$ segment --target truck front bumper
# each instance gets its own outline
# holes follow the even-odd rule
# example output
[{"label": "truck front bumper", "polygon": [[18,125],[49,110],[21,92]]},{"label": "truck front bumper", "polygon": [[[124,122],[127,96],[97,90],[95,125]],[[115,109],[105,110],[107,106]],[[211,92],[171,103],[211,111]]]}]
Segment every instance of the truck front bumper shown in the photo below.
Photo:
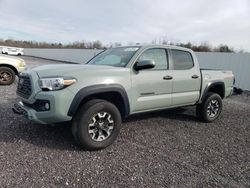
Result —
[{"label": "truck front bumper", "polygon": [[14,105],[12,109],[14,113],[18,114],[19,115],[23,115],[27,118],[37,123],[42,124],[46,124],[46,122],[44,122],[37,117],[36,111],[28,107],[24,106],[23,102],[21,101],[15,104]]},{"label": "truck front bumper", "polygon": [[35,102],[29,103],[28,102],[30,101],[21,101],[15,104],[13,108],[12,109],[16,114],[23,115],[30,120],[36,123],[43,124],[50,124],[64,122],[69,121],[73,118],[72,117],[67,115],[68,110],[73,98],[72,95],[73,95],[69,90],[65,89],[66,90],[55,92],[39,92],[35,97]]},{"label": "truck front bumper", "polygon": [[28,119],[36,123],[43,124],[49,124],[63,122],[70,121],[72,118],[68,116],[61,115],[61,114],[49,111],[37,111],[34,109],[26,105],[21,101],[20,101],[14,105],[12,109],[14,113],[25,116]]}]

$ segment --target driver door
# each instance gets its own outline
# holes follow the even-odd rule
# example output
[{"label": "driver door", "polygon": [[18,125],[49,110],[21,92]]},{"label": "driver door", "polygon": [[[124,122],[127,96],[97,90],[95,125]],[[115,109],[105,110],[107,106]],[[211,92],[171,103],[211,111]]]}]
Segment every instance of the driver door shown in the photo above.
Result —
[{"label": "driver door", "polygon": [[172,87],[173,83],[172,78],[172,72],[173,71],[169,70],[168,55],[167,49],[163,48],[152,48],[144,51],[139,57],[137,61],[144,60],[153,60],[155,63],[155,67],[151,69],[147,69],[143,70],[135,71],[132,72],[132,88],[133,92],[132,107],[132,113],[134,113],[156,109],[160,109],[165,108],[172,105]]}]

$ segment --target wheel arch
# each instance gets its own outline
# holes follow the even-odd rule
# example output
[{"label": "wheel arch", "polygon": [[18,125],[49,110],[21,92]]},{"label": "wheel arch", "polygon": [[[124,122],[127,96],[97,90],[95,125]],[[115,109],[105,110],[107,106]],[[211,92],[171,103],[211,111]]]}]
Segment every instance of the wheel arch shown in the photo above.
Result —
[{"label": "wheel arch", "polygon": [[225,96],[225,86],[224,82],[220,81],[217,81],[209,84],[208,85],[205,90],[201,99],[201,101],[205,101],[204,100],[208,92],[212,92],[217,94],[220,95],[221,98],[223,99]]},{"label": "wheel arch", "polygon": [[129,104],[129,100],[126,92],[123,86],[116,84],[113,84],[109,85],[98,85],[90,86],[80,89],[75,96],[72,102],[68,111],[68,115],[72,117],[75,115],[78,110],[80,106],[93,99],[101,99],[106,100],[110,102],[116,106],[120,112],[123,118],[129,115],[130,109]]},{"label": "wheel arch", "polygon": [[16,75],[18,75],[18,71],[17,70],[14,66],[7,64],[0,64],[0,67],[7,67],[11,69],[15,72]]}]

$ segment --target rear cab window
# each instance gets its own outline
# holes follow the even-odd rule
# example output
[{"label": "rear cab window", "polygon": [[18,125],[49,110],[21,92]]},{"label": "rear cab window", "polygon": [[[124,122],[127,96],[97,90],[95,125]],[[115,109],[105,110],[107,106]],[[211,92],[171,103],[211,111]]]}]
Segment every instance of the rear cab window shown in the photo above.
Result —
[{"label": "rear cab window", "polygon": [[176,70],[185,70],[190,69],[194,67],[194,63],[193,58],[190,52],[181,50],[177,50],[171,49],[171,52],[173,64],[173,69]]}]

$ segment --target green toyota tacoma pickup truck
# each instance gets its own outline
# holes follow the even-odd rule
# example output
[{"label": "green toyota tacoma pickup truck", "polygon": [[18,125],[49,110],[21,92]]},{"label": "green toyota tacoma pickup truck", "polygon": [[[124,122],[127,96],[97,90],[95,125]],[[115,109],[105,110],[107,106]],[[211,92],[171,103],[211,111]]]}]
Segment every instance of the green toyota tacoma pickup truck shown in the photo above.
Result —
[{"label": "green toyota tacoma pickup truck", "polygon": [[130,115],[158,110],[194,105],[196,108],[197,116],[202,120],[206,122],[212,122],[218,118],[222,110],[222,99],[231,95],[235,78],[231,71],[213,70],[201,70],[196,57],[193,51],[185,48],[161,45],[151,45],[147,46],[133,46],[108,49],[97,55],[86,64],[48,65],[38,67],[25,71],[21,73],[17,89],[17,93],[21,100],[20,102],[14,105],[13,111],[19,114],[23,114],[29,119],[35,122],[43,124],[51,124],[61,122],[70,121],[72,125],[72,133],[77,144],[86,149],[93,150],[105,148],[114,142],[120,131],[122,119]]}]

